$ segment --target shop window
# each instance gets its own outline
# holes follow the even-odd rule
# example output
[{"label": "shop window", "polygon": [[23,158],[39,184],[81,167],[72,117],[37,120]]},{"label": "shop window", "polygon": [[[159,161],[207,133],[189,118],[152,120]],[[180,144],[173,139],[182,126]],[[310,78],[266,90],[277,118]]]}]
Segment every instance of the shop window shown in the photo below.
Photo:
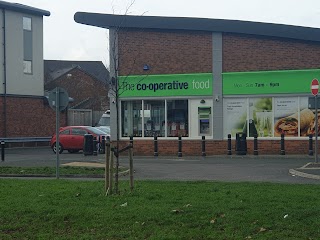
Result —
[{"label": "shop window", "polygon": [[122,120],[121,118],[122,133],[122,137],[134,136],[135,137],[142,137],[142,119],[143,115],[142,110],[142,101],[125,101],[121,102],[121,112]]},{"label": "shop window", "polygon": [[184,137],[188,136],[188,100],[168,100],[167,103],[167,133],[168,137],[177,137],[179,136]]},{"label": "shop window", "polygon": [[165,135],[165,104],[164,100],[162,101],[144,101],[144,136],[147,137],[151,137],[155,136],[164,137]]}]

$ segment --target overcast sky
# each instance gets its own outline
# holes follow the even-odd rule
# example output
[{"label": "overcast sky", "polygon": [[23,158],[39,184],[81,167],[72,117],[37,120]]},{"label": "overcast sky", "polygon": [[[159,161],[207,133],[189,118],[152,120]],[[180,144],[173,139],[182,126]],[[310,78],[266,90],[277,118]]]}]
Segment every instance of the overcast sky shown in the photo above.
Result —
[{"label": "overcast sky", "polygon": [[[6,0],[9,2],[14,2],[46,10],[50,12],[52,16],[44,17],[44,59],[61,60],[99,60],[108,66],[108,39],[107,30],[80,24],[74,22],[74,15],[76,11],[114,14],[124,14],[132,0]],[[129,10],[129,14],[134,15],[167,16],[197,17],[223,19],[245,20],[261,22],[277,23],[320,28],[320,0],[212,0],[136,0]]]}]

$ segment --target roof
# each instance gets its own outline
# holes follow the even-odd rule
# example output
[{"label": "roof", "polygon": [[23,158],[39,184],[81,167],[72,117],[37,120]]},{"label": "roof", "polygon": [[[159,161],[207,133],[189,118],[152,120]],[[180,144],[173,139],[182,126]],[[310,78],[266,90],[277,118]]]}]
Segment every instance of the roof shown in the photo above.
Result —
[{"label": "roof", "polygon": [[214,32],[237,33],[260,35],[267,36],[288,38],[315,41],[320,41],[320,29],[316,28],[298,26],[279,24],[255,22],[235,20],[214,19],[202,18],[172,17],[144,16],[122,15],[105,14],[95,13],[77,12],[74,16],[74,20],[79,23],[110,29],[111,28],[126,28],[149,29],[183,30],[203,31]]},{"label": "roof", "polygon": [[36,8],[21,4],[17,3],[13,3],[2,1],[0,1],[0,8],[1,8],[17,12],[27,13],[28,14],[46,16],[50,16],[50,12],[48,11]]},{"label": "roof", "polygon": [[89,74],[104,83],[107,83],[109,78],[109,72],[102,62],[100,61],[75,61],[53,60],[44,60],[44,78],[45,83],[58,78],[63,75],[75,68],[78,68]]}]

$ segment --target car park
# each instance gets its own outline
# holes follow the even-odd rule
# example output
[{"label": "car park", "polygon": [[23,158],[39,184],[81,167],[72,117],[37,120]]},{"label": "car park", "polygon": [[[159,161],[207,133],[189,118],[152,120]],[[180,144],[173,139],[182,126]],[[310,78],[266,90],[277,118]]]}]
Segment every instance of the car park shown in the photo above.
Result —
[{"label": "car park", "polygon": [[[74,153],[78,152],[83,149],[84,145],[84,139],[86,134],[90,134],[97,139],[98,143],[98,147],[102,141],[102,137],[106,137],[107,135],[106,133],[102,131],[95,127],[87,126],[66,126],[68,127],[64,127],[60,128],[59,133],[59,153],[61,153],[65,150],[66,150],[70,153]],[[51,139],[50,144],[51,148],[55,154],[57,150],[56,147],[56,134],[54,134]]]}]

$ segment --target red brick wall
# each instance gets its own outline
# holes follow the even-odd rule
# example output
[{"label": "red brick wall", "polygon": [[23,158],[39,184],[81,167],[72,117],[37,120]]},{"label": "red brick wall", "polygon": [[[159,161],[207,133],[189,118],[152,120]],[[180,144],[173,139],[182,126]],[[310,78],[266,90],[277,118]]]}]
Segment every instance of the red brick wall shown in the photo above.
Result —
[{"label": "red brick wall", "polygon": [[[55,133],[55,122],[56,118],[55,111],[52,110],[43,98],[17,97],[7,97],[7,108],[6,106],[7,112],[6,114],[7,118],[7,125],[6,127],[7,137],[48,137]],[[0,137],[4,137],[4,121],[3,104],[4,98],[0,96]],[[60,126],[66,126],[66,114],[61,112]]]},{"label": "red brick wall", "polygon": [[223,34],[223,72],[236,72],[251,71],[274,70],[284,70],[305,69],[320,68],[320,42],[303,41],[290,39],[266,37],[261,36],[238,34]]},{"label": "red brick wall", "polygon": [[88,98],[94,99],[92,106],[91,104],[91,109],[100,111],[104,111],[109,109],[109,98],[107,97],[108,91],[107,85],[98,80],[79,69],[75,68],[66,74],[55,80],[50,82],[45,85],[45,89],[50,91],[56,87],[61,87],[65,89],[68,93],[68,95],[74,99],[74,102],[68,105],[72,106],[76,105]]},{"label": "red brick wall", "polygon": [[[129,30],[119,33],[119,59],[120,75],[150,74],[169,74],[205,72],[212,72],[212,34],[208,32],[170,31],[147,31]],[[227,33],[223,33],[223,72],[282,70],[307,69],[320,68],[320,42],[316,42],[252,35]],[[286,154],[308,154],[308,140],[291,140],[286,142]],[[278,140],[267,140],[259,141],[259,154],[280,154],[280,139]],[[153,140],[136,140],[134,144],[134,152],[138,155],[153,155]],[[223,154],[227,154],[227,141],[219,141],[207,140],[207,155]],[[159,140],[159,155],[177,155],[178,143],[173,140]],[[201,141],[189,140],[184,140],[183,145],[183,155],[196,155],[201,156]],[[248,150],[249,154],[253,154],[253,141],[248,140]],[[147,72],[143,72],[142,68],[144,64],[150,65],[151,69]],[[234,155],[234,141],[232,147]]]},{"label": "red brick wall", "polygon": [[[212,34],[205,32],[193,32],[181,31],[171,32],[161,31],[161,32],[146,30],[143,31],[131,30],[119,32],[119,75],[124,76],[128,75],[157,74],[197,73],[212,72]],[[144,64],[147,64],[152,68],[148,71],[144,73],[143,69]]]},{"label": "red brick wall", "polygon": [[[309,151],[308,150],[309,145],[308,140],[285,140],[285,152],[287,155],[294,154],[302,154],[307,155]],[[258,155],[280,155],[280,139],[278,140],[264,140],[258,141]],[[134,139],[134,154],[137,156],[154,156],[154,144],[153,140]],[[178,140],[164,140],[158,139],[158,152],[159,156],[178,156]],[[201,140],[192,140],[182,139],[182,156],[201,156],[202,154]],[[206,140],[206,156],[215,155],[227,155],[227,141],[225,140],[218,141],[214,140]],[[253,155],[254,153],[253,140],[247,140],[248,155]],[[129,140],[121,140],[120,148],[124,147],[125,145],[129,144]],[[236,141],[232,140],[232,155],[236,155],[235,148],[235,142]],[[112,144],[116,144],[115,142]]]}]

